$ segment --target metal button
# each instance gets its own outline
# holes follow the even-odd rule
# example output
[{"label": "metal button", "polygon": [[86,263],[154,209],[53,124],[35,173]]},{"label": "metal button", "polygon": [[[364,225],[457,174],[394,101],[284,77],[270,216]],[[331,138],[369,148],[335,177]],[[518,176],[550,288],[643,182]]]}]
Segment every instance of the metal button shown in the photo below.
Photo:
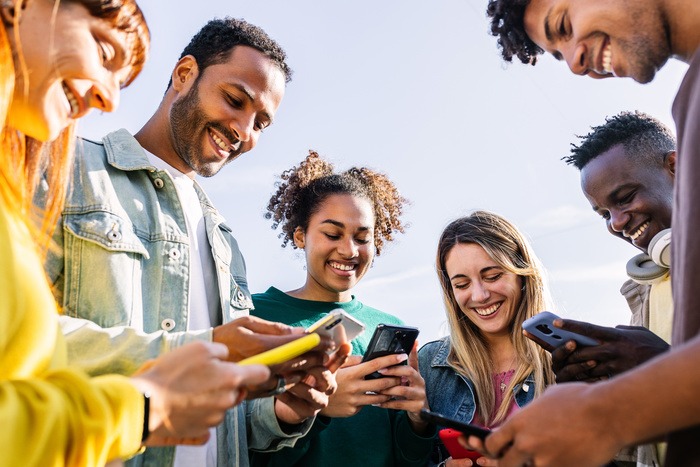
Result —
[{"label": "metal button", "polygon": [[179,250],[175,248],[173,248],[169,250],[168,255],[172,260],[177,260],[179,259],[181,254]]},{"label": "metal button", "polygon": [[122,239],[122,235],[121,233],[116,226],[111,230],[107,233],[107,235],[108,239],[112,242],[116,242]]},{"label": "metal button", "polygon": [[168,318],[169,319],[164,319],[161,323],[161,328],[166,331],[172,330],[175,326],[176,322],[172,319]]},{"label": "metal button", "polygon": [[156,178],[153,180],[154,186],[158,189],[163,188],[164,184],[163,180],[160,178]]}]

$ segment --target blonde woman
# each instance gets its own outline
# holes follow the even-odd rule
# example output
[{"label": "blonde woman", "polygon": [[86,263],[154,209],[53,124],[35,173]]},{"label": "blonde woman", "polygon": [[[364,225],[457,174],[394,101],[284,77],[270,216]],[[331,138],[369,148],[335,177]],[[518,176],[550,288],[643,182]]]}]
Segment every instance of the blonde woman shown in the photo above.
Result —
[{"label": "blonde woman", "polygon": [[[450,331],[449,337],[426,344],[419,352],[419,369],[426,383],[426,393],[431,410],[461,421],[491,428],[497,427],[509,416],[544,391],[545,387],[554,382],[549,354],[522,334],[521,326],[524,320],[548,308],[549,302],[543,269],[524,236],[507,220],[491,212],[477,211],[470,215],[451,222],[444,230],[439,240],[436,267],[443,294]],[[436,442],[433,460],[447,466],[473,465],[469,459],[460,460],[452,459],[440,442]],[[485,458],[481,458],[479,465],[496,465]]]}]

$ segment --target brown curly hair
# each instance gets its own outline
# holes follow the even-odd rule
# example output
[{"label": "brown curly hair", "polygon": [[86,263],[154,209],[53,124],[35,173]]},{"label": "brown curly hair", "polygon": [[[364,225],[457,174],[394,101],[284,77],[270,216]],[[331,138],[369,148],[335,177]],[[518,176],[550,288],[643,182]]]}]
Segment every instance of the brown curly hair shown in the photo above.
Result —
[{"label": "brown curly hair", "polygon": [[375,219],[374,232],[375,254],[379,256],[385,243],[393,240],[396,232],[404,233],[406,226],[400,219],[404,205],[408,203],[387,176],[364,167],[360,168],[354,167],[340,173],[335,173],[333,164],[323,159],[314,151],[310,149],[308,157],[297,166],[283,172],[275,184],[277,191],[270,199],[264,218],[273,220],[272,229],[276,229],[281,226],[281,232],[278,236],[283,240],[282,247],[290,243],[296,248],[293,241],[294,230],[298,227],[306,231],[311,217],[327,197],[334,194],[348,194],[369,200],[372,205]]}]

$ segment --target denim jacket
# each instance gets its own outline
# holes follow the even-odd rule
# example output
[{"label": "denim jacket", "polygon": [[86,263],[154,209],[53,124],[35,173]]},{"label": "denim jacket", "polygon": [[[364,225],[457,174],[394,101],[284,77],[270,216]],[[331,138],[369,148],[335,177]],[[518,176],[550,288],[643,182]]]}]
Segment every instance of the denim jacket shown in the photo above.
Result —
[{"label": "denim jacket", "polygon": [[[58,302],[63,305],[62,328],[67,340],[70,361],[92,374],[112,373],[131,374],[145,361],[171,349],[195,340],[212,341],[212,330],[187,331],[188,314],[189,246],[185,217],[172,179],[168,173],[152,166],[140,145],[126,130],[119,130],[106,136],[101,143],[84,140],[77,141],[72,187],[54,236],[59,248],[51,249],[45,269],[53,283]],[[228,412],[225,421],[217,430],[219,465],[248,466],[248,447],[265,451],[290,446],[310,428],[312,420],[303,424],[298,432],[286,435],[280,428],[274,413],[273,399],[269,398],[242,404]],[[248,315],[252,306],[244,260],[230,229],[200,187],[195,183],[203,211],[207,234],[216,266],[222,323]],[[174,448],[149,449],[130,461],[131,465],[173,465]],[[246,437],[246,416],[249,430]]]},{"label": "denim jacket", "polygon": [[[451,348],[449,336],[439,340],[427,343],[418,352],[420,374],[425,380],[426,394],[430,410],[445,416],[469,423],[473,420],[476,410],[475,389],[472,381],[455,371],[449,364],[447,360]],[[516,385],[513,390],[515,402],[519,407],[523,407],[534,399],[534,375],[530,374],[522,383]],[[437,462],[446,459],[449,455],[438,438],[433,458]]]}]

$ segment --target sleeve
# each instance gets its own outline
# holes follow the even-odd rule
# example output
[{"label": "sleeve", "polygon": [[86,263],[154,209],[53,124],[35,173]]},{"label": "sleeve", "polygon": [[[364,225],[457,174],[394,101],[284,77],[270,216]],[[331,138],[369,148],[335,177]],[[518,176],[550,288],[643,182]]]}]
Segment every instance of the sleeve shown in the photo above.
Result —
[{"label": "sleeve", "polygon": [[4,431],[0,439],[0,451],[4,460],[11,465],[46,466],[88,466],[101,465],[110,459],[123,458],[135,453],[140,448],[143,419],[143,397],[127,378],[116,376],[108,376],[91,379],[77,371],[61,370],[48,373],[44,377],[16,380],[7,380],[0,382],[0,419],[13,428]]},{"label": "sleeve", "polygon": [[320,415],[316,417],[307,434],[286,449],[275,451],[277,452],[263,452],[249,451],[250,463],[251,467],[285,467],[291,465],[296,465],[307,453],[313,440],[330,425],[331,419]]},{"label": "sleeve", "polygon": [[65,316],[59,316],[59,322],[68,347],[68,360],[72,366],[76,366],[91,375],[98,375],[108,373],[131,375],[146,361],[157,357],[161,354],[194,341],[201,340],[212,342],[214,329],[182,332],[163,332],[145,333],[130,327],[121,327],[103,328],[92,321]]},{"label": "sleeve", "polygon": [[430,456],[437,435],[437,431],[436,427],[432,427],[429,432],[424,436],[415,433],[412,428],[406,412],[402,410],[397,412],[393,411],[392,415],[394,451],[394,461],[395,465],[421,467],[426,465]]},{"label": "sleeve", "polygon": [[314,418],[310,418],[298,425],[296,430],[291,433],[286,433],[280,426],[274,410],[274,397],[267,397],[249,401],[246,405],[246,423],[248,434],[248,443],[249,449],[262,452],[277,451],[285,447],[293,447],[299,438],[307,436],[314,425]]}]

